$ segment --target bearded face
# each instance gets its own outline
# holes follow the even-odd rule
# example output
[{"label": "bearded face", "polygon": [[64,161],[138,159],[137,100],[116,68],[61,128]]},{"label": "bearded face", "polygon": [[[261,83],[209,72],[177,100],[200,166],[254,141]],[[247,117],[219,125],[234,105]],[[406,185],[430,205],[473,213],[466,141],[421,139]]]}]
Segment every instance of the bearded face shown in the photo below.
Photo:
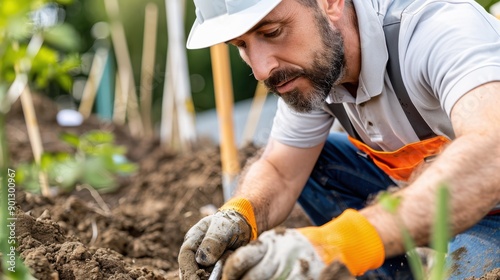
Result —
[{"label": "bearded face", "polygon": [[[302,67],[302,69],[286,68],[276,69],[269,78],[264,81],[269,90],[283,99],[293,110],[303,113],[310,112],[311,110],[321,108],[323,103],[331,89],[343,77],[345,70],[345,65],[344,44],[342,34],[331,26],[325,16],[317,10],[315,13],[315,20],[321,39],[320,46],[320,51],[313,54],[313,59],[310,64]],[[299,77],[306,78],[312,86],[307,90],[302,91],[297,88],[287,92],[278,92],[277,87],[284,82]]]}]

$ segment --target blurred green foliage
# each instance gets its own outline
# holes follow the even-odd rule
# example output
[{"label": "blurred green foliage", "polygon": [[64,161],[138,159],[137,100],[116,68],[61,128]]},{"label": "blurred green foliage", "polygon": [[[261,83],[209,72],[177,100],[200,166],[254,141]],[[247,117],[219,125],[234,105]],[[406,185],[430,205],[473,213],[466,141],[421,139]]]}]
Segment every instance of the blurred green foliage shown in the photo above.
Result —
[{"label": "blurred green foliage", "polygon": [[496,3],[498,3],[500,0],[476,0],[478,4],[479,3],[482,6],[487,10],[489,11],[490,7]]},{"label": "blurred green foliage", "polygon": [[[2,0],[0,6],[0,87],[5,88],[14,81],[17,74],[26,72],[30,81],[35,81],[34,85],[35,89],[46,88],[51,81],[55,81],[61,88],[67,92],[71,91],[72,79],[70,71],[77,68],[80,62],[77,54],[65,55],[63,53],[76,51],[79,44],[79,36],[71,25],[64,23],[57,23],[51,26],[44,26],[42,21],[38,23],[34,20],[37,12],[41,13],[44,7],[49,7],[48,4],[54,2],[49,0],[25,1]],[[35,54],[27,53],[28,44],[35,34],[39,34],[45,43]],[[58,0],[58,4],[69,4],[71,0]]]},{"label": "blurred green foliage", "polygon": [[58,187],[60,191],[64,191],[68,192],[74,189],[77,184],[87,184],[101,192],[105,192],[114,190],[118,187],[117,180],[118,176],[124,176],[129,175],[137,170],[136,164],[128,161],[125,156],[126,152],[126,148],[122,146],[118,146],[114,144],[114,135],[109,132],[94,130],[79,136],[68,133],[64,133],[60,135],[60,139],[73,148],[76,152],[72,153],[59,152],[61,153],[43,153],[40,165],[33,163],[25,163],[18,166],[16,176],[16,180],[20,186],[33,193],[40,193],[39,176],[41,170],[48,174],[49,184],[52,186]]}]

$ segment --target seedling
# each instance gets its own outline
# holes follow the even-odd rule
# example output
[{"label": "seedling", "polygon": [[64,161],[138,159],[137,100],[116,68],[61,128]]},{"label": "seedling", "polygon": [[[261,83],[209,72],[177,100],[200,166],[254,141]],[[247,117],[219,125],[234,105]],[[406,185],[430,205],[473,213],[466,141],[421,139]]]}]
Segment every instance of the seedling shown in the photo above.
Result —
[{"label": "seedling", "polygon": [[25,188],[29,191],[37,193],[40,192],[40,188],[37,175],[40,169],[48,174],[50,186],[57,187],[59,191],[68,192],[74,189],[77,184],[87,184],[101,192],[113,191],[117,186],[117,176],[124,175],[128,175],[134,172],[137,168],[136,164],[129,162],[125,156],[126,152],[125,147],[114,145],[114,135],[109,132],[94,130],[80,136],[68,133],[61,134],[60,139],[70,146],[74,148],[75,153],[43,153],[42,160],[40,166],[33,163],[25,164],[20,165],[17,169],[16,180]]},{"label": "seedling", "polygon": [[[399,222],[405,248],[408,256],[408,260],[414,279],[419,280],[429,279],[430,280],[437,280],[446,279],[447,274],[447,270],[445,262],[450,234],[448,214],[449,216],[448,204],[449,196],[448,189],[444,184],[438,188],[437,197],[437,209],[432,232],[431,243],[431,247],[435,252],[435,262],[430,271],[428,276],[425,275],[424,268],[420,257],[416,250],[415,243],[408,230],[403,224],[402,221]],[[401,202],[401,197],[397,197],[385,192],[380,194],[378,198],[379,202],[385,210],[392,214],[397,215],[398,208]]]}]

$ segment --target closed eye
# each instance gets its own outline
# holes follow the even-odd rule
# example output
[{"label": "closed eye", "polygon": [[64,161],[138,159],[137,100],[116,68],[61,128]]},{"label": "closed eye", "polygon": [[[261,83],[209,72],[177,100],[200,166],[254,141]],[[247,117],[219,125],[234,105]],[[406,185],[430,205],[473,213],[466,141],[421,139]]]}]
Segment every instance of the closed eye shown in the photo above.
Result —
[{"label": "closed eye", "polygon": [[238,48],[246,48],[246,44],[245,41],[241,40],[234,40],[230,41],[226,42],[226,43],[234,46]]},{"label": "closed eye", "polygon": [[269,38],[274,38],[280,35],[281,33],[282,28],[278,28],[273,31],[271,32],[263,32],[263,36]]}]

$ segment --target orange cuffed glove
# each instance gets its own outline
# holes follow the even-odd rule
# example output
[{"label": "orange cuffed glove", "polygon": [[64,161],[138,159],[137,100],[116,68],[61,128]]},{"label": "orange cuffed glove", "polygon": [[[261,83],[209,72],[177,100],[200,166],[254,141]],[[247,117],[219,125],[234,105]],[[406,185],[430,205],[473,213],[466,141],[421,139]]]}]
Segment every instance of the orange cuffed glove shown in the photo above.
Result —
[{"label": "orange cuffed glove", "polygon": [[248,244],[250,241],[257,238],[257,230],[255,217],[252,205],[249,201],[243,198],[233,198],[226,203],[214,214],[203,218],[190,229],[186,234],[178,256],[180,275],[180,279],[199,279],[198,271],[200,267],[206,267],[214,265],[223,255],[227,250],[234,250],[241,246]]},{"label": "orange cuffed glove", "polygon": [[348,209],[335,219],[319,227],[308,227],[297,230],[306,237],[314,247],[316,252],[320,255],[325,264],[329,264],[334,260],[338,259],[348,268],[352,275],[358,276],[364,274],[366,271],[380,267],[383,263],[385,258],[385,253],[383,244],[375,228],[357,211],[352,209]]},{"label": "orange cuffed glove", "polygon": [[243,217],[251,228],[251,240],[256,239],[258,234],[255,216],[252,205],[248,200],[244,198],[237,197],[229,200],[223,206],[219,208],[219,211],[231,210],[235,211]]},{"label": "orange cuffed glove", "polygon": [[236,250],[226,261],[223,271],[222,280],[249,279],[253,280],[276,279],[318,279],[322,271],[331,263],[336,260],[342,263],[352,275],[362,275],[368,270],[377,268],[382,265],[385,255],[383,245],[374,227],[360,214],[354,210],[346,210],[342,215],[321,227],[310,227],[295,229],[275,229],[262,233],[257,240]]}]

